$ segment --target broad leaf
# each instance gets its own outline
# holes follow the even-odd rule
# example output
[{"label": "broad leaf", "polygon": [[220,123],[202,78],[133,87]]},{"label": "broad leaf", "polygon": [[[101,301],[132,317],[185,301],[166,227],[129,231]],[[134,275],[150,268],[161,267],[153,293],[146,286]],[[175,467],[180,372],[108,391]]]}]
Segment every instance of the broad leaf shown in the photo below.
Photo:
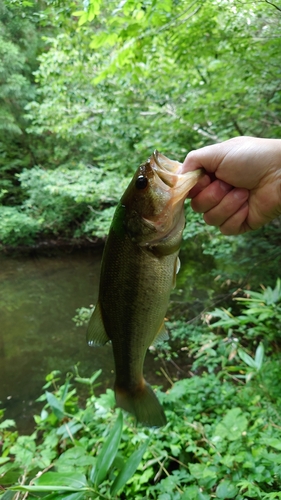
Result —
[{"label": "broad leaf", "polygon": [[1,500],[13,500],[15,496],[15,493],[12,491],[6,491],[2,497],[1,495]]},{"label": "broad leaf", "polygon": [[113,462],[118,450],[119,443],[121,438],[123,423],[123,417],[122,412],[120,412],[112,429],[108,437],[104,443],[102,448],[98,456],[96,465],[91,476],[91,480],[97,487],[104,480]]},{"label": "broad leaf", "polygon": [[262,366],[264,357],[264,347],[262,343],[261,342],[257,348],[255,356],[255,362],[257,370],[260,370]]},{"label": "broad leaf", "polygon": [[55,493],[51,493],[50,495],[44,496],[44,500],[85,500],[85,492],[83,491],[81,492],[71,493],[67,494],[65,493],[61,494]]},{"label": "broad leaf", "polygon": [[34,485],[30,486],[29,485],[17,486],[11,488],[11,490],[20,491],[35,492],[39,492],[66,491],[75,492],[80,490],[84,490],[84,491],[88,489],[87,480],[84,474],[74,473],[72,471],[68,473],[64,473],[48,472],[44,474],[34,481]]},{"label": "broad leaf", "polygon": [[111,489],[111,493],[114,497],[117,493],[126,483],[134,474],[146,450],[148,445],[149,439],[147,439],[140,448],[133,453],[129,458],[122,469],[119,474],[115,479],[112,485]]},{"label": "broad leaf", "polygon": [[69,488],[74,488],[78,490],[88,484],[86,478],[83,474],[78,473],[74,473],[71,471],[70,473],[66,473],[48,472],[42,475],[37,479],[34,482],[35,485],[41,485],[39,486],[47,485],[51,485],[60,486],[62,490],[66,486]]},{"label": "broad leaf", "polygon": [[229,481],[230,480],[223,480],[218,486],[216,490],[216,494],[217,498],[222,499],[228,499],[236,497],[238,490],[237,486]]},{"label": "broad leaf", "polygon": [[46,395],[47,401],[56,417],[60,420],[61,419],[63,418],[65,414],[64,411],[64,405],[62,401],[58,400],[55,395],[51,393],[47,391],[46,390]]},{"label": "broad leaf", "polygon": [[246,365],[252,368],[257,369],[257,366],[255,360],[249,356],[246,352],[241,349],[239,349],[238,352],[239,357],[244,361]]}]

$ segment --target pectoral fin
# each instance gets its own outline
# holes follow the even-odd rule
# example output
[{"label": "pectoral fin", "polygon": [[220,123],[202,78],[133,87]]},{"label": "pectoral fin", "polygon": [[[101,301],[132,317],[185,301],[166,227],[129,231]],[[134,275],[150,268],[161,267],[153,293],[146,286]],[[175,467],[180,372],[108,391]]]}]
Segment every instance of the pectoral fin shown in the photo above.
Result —
[{"label": "pectoral fin", "polygon": [[110,340],[105,330],[102,317],[101,308],[99,302],[98,302],[93,312],[88,325],[87,334],[87,341],[89,346],[100,346],[106,344]]},{"label": "pectoral fin", "polygon": [[152,344],[153,346],[157,345],[157,343],[161,341],[165,341],[169,339],[169,336],[166,328],[165,325],[164,320],[159,330],[156,335]]}]

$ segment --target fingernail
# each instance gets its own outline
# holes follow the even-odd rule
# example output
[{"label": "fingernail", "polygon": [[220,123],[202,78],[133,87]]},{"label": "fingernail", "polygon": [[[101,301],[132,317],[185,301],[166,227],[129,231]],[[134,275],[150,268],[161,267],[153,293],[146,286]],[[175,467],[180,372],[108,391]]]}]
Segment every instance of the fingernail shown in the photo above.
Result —
[{"label": "fingernail", "polygon": [[246,199],[247,199],[249,195],[249,191],[247,189],[241,188],[237,188],[239,189],[234,189],[233,195],[235,199],[239,200]]},{"label": "fingernail", "polygon": [[210,184],[210,177],[208,175],[204,175],[199,181],[198,183],[201,189],[205,188],[206,187]]},{"label": "fingernail", "polygon": [[220,188],[224,191],[227,192],[229,192],[232,188],[233,187],[229,184],[225,182],[220,180],[219,183]]}]

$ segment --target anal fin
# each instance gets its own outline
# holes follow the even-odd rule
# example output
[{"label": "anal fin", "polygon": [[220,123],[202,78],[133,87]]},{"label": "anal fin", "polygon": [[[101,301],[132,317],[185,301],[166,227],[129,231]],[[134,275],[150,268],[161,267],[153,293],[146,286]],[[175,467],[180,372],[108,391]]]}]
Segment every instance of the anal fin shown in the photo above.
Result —
[{"label": "anal fin", "polygon": [[165,323],[163,319],[163,322],[154,339],[152,345],[156,346],[158,342],[169,340],[169,336],[167,330],[165,326]]},{"label": "anal fin", "polygon": [[88,325],[87,332],[87,341],[89,346],[100,346],[106,344],[110,340],[105,330],[101,310],[100,303],[98,302],[93,312]]}]

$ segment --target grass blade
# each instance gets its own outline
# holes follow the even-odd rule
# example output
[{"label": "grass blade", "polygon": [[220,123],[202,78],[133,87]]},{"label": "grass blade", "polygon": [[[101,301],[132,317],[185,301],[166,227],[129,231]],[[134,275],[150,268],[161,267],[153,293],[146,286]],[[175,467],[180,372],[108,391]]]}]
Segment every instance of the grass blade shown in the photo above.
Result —
[{"label": "grass blade", "polygon": [[147,439],[140,448],[133,453],[129,458],[122,469],[118,475],[115,479],[111,487],[111,495],[115,496],[118,492],[134,474],[146,450],[148,445],[149,439]]},{"label": "grass blade", "polygon": [[98,456],[94,472],[91,478],[92,482],[97,486],[104,480],[114,460],[117,453],[119,444],[121,437],[123,425],[123,417],[122,412],[120,412],[113,427]]}]

